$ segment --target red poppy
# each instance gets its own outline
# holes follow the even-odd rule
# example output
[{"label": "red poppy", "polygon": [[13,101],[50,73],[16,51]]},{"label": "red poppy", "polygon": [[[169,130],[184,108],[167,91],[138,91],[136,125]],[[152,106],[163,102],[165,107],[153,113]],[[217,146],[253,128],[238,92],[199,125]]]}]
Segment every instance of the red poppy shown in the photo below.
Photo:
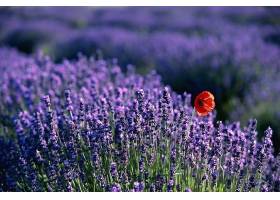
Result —
[{"label": "red poppy", "polygon": [[194,104],[195,105],[195,109],[198,115],[201,116],[205,116],[214,109],[215,106],[214,95],[208,91],[203,91],[198,95],[196,96]]}]

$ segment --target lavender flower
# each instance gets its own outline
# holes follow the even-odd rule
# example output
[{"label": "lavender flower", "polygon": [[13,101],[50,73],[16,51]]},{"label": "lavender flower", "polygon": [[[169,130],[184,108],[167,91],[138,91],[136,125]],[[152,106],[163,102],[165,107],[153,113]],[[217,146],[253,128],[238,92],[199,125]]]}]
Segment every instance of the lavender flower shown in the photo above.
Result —
[{"label": "lavender flower", "polygon": [[[87,58],[81,54],[74,60],[65,60],[61,62],[54,62],[50,57],[40,54],[29,56],[7,48],[0,48],[0,68],[3,75],[0,81],[0,120],[0,190],[7,191],[142,191],[279,191],[279,157],[275,155],[272,140],[275,134],[270,128],[265,131],[264,138],[258,141],[257,120],[252,120],[242,129],[239,122],[231,123],[215,122],[215,112],[206,117],[192,116],[191,95],[186,93],[178,94],[161,82],[161,77],[152,71],[144,75],[138,75],[133,67],[118,66],[117,60],[103,60],[102,55]],[[148,34],[140,34],[123,26],[137,28],[126,15],[130,16],[124,8],[125,13],[113,12],[121,15],[116,19],[106,11],[94,22],[83,17],[81,23],[71,17],[58,14],[57,20],[68,25],[60,28],[67,32],[72,26],[85,27],[79,31],[71,30],[71,37],[60,38],[61,32],[51,38],[41,38],[45,41],[54,40],[54,44],[62,45],[63,52],[50,45],[57,58],[76,52],[75,48],[90,52],[97,47],[101,49],[104,55],[118,57],[121,64],[133,63],[141,67],[155,65],[165,83],[169,83],[179,92],[187,89],[176,84],[186,85],[188,91],[194,93],[206,86],[213,90],[218,100],[246,95],[247,90],[256,95],[256,102],[270,97],[267,93],[258,94],[254,88],[260,85],[270,86],[269,81],[272,76],[266,75],[265,82],[255,69],[260,69],[263,74],[278,74],[277,70],[279,49],[263,41],[259,28],[253,27],[246,28],[227,22],[235,19],[219,20],[209,26],[208,19],[195,20],[199,27],[192,29],[194,14],[200,9],[194,9],[189,15],[178,8],[167,13],[171,20],[164,20],[156,16],[166,12],[164,8],[146,9],[146,18],[142,20],[143,13],[138,10],[134,18]],[[226,15],[225,11],[207,8],[207,14],[213,18]],[[19,27],[15,22],[3,35],[4,41],[8,40],[8,35]],[[105,26],[97,28],[88,26],[99,26],[101,22],[120,24],[115,29]],[[49,30],[31,21],[26,29]],[[245,105],[250,104],[250,97],[237,98],[236,102],[244,100]],[[25,12],[15,9],[18,16],[30,16],[29,12]],[[46,42],[39,41],[31,47],[31,51]],[[185,19],[187,14],[187,21],[172,23],[172,19]],[[261,8],[257,9],[260,16],[265,16],[265,11]],[[225,106],[220,106],[218,113],[225,113]],[[248,84],[248,88],[239,88],[243,81]],[[10,18],[9,14],[1,12],[0,16]],[[8,24],[0,17],[0,26]],[[248,10],[241,15],[252,16]],[[234,11],[229,10],[230,16],[234,17]],[[208,76],[200,73],[207,69]],[[89,18],[97,14],[90,12]],[[222,76],[217,77],[217,72],[221,72]],[[160,26],[167,30],[159,31]],[[206,77],[200,80],[197,75]],[[265,52],[270,52],[269,56],[265,56]],[[208,33],[207,38],[201,35]]]}]

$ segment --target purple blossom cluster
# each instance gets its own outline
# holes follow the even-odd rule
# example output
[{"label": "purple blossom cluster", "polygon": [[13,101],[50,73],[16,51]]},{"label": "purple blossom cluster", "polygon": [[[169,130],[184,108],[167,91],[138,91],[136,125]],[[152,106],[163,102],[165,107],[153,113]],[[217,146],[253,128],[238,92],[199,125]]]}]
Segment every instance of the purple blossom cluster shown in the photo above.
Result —
[{"label": "purple blossom cluster", "polygon": [[[0,146],[0,190],[7,191],[110,191],[114,192],[127,191],[187,191],[280,191],[280,157],[273,155],[272,130],[268,128],[262,141],[257,142],[256,120],[250,120],[246,127],[241,128],[239,123],[229,123],[215,122],[215,113],[211,113],[206,117],[192,116],[191,96],[187,93],[177,94],[168,87],[163,86],[158,75],[152,72],[144,76],[135,73],[135,69],[129,65],[125,74],[115,61],[108,61],[80,56],[76,61],[65,61],[58,64],[53,63],[48,57],[40,54],[34,57],[25,56],[8,49],[1,49],[2,54],[11,59],[10,64],[4,63],[0,65],[7,78],[1,82],[1,96],[11,97],[3,100],[1,111],[15,109],[14,105],[19,105],[18,110],[10,111],[16,113],[10,129],[0,128]],[[13,106],[8,105],[12,102]]]},{"label": "purple blossom cluster", "polygon": [[[220,7],[188,8],[98,8],[28,8],[0,8],[0,187],[0,191],[158,191],[280,191],[280,157],[277,153],[279,148],[280,90],[279,8],[246,7],[237,9]],[[184,91],[194,94],[206,89],[214,93],[218,110],[206,117],[193,116],[191,103],[192,97]],[[216,119],[233,119],[241,122],[224,123]],[[241,125],[250,118],[258,118],[258,131],[256,120],[250,120],[246,126]],[[16,50],[2,46],[16,46]],[[35,54],[30,56],[18,51]],[[164,87],[162,81],[172,87]]]},{"label": "purple blossom cluster", "polygon": [[[167,8],[163,7],[149,8],[69,8],[65,7],[57,8],[34,8],[1,8],[0,19],[0,44],[16,47],[22,51],[30,53],[40,49],[58,61],[68,58],[76,58],[78,51],[88,56],[98,52],[100,57],[113,58],[118,58],[118,62],[122,65],[132,64],[137,66],[137,72],[144,73],[154,69],[161,75],[164,82],[169,85],[176,91],[181,93],[188,91],[195,94],[204,89],[214,91],[217,101],[222,102],[217,106],[218,111],[217,118],[222,119],[240,120],[237,116],[242,115],[246,118],[253,116],[272,125],[276,132],[280,130],[277,124],[280,118],[274,112],[268,111],[274,109],[271,105],[279,104],[279,96],[275,97],[275,93],[272,89],[279,82],[279,24],[279,8],[250,7],[234,8],[217,7]],[[272,102],[266,112],[254,112],[250,107],[254,105],[248,103],[253,95],[254,100],[258,101],[261,107],[266,107],[265,102]],[[265,100],[263,96],[253,91],[263,84],[268,91]],[[276,80],[276,84],[265,80]],[[275,74],[268,77],[264,78],[268,74]],[[238,114],[234,113],[238,109]]]},{"label": "purple blossom cluster", "polygon": [[[272,74],[279,71],[280,64],[278,57],[280,53],[279,47],[273,44],[264,41],[262,31],[263,27],[234,25],[219,21],[213,21],[210,27],[205,25],[209,20],[207,17],[204,24],[200,25],[207,30],[204,35],[194,34],[187,34],[181,31],[176,32],[171,29],[149,32],[148,33],[136,32],[116,26],[107,26],[95,27],[81,31],[71,37],[59,42],[60,49],[68,49],[69,51],[62,51],[58,48],[55,54],[59,57],[75,57],[76,52],[82,52],[87,55],[92,54],[97,49],[101,49],[104,56],[109,57],[117,57],[120,63],[124,65],[128,63],[132,63],[136,65],[139,72],[144,73],[150,69],[155,69],[161,75],[164,82],[170,85],[178,92],[189,91],[193,93],[197,93],[203,89],[207,84],[207,89],[215,92],[217,98],[222,104],[218,105],[218,117],[221,119],[229,118],[237,120],[231,113],[240,104],[246,103],[245,96],[250,96],[254,87],[262,82],[269,88],[271,84],[263,81],[263,74]],[[270,98],[276,103],[278,98],[273,98],[273,90],[269,89]],[[261,97],[258,94],[253,96],[261,101]],[[191,21],[197,25],[197,20]]]}]

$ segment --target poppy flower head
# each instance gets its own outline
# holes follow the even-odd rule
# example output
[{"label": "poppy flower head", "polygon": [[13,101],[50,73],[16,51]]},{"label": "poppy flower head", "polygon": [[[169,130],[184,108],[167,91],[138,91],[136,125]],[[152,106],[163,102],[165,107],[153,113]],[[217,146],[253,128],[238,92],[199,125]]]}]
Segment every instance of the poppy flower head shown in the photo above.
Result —
[{"label": "poppy flower head", "polygon": [[195,105],[195,109],[198,115],[201,116],[205,116],[214,109],[215,106],[214,95],[208,91],[203,91],[198,95],[196,96],[194,104]]}]

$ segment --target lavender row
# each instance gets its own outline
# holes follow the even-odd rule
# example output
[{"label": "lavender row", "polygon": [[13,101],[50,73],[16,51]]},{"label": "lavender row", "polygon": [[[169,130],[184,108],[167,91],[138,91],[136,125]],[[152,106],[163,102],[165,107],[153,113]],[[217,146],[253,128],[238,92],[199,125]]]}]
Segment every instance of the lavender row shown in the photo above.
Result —
[{"label": "lavender row", "polygon": [[[112,9],[82,8],[78,9],[66,8],[42,8],[6,9],[1,12],[1,22],[2,32],[0,36],[1,43],[13,46],[29,53],[40,49],[59,60],[76,57],[77,53],[81,52],[89,56],[99,50],[103,53],[104,57],[116,57],[122,65],[131,64],[136,65],[139,72],[144,73],[152,69],[156,69],[162,77],[164,82],[170,85],[178,92],[187,91],[194,93],[200,92],[206,84],[216,95],[217,101],[222,102],[218,106],[218,118],[223,119],[229,118],[239,120],[233,112],[238,108],[241,114],[265,119],[276,128],[278,117],[268,110],[258,115],[249,108],[253,105],[247,103],[252,96],[259,102],[263,102],[263,97],[252,90],[261,84],[265,84],[264,88],[268,88],[269,92],[265,101],[272,99],[272,104],[278,104],[279,97],[274,97],[274,92],[270,88],[277,84],[265,81],[262,79],[273,79],[275,77],[263,78],[264,74],[279,73],[279,26],[279,8],[263,8],[259,7],[237,8],[210,7],[198,8],[150,8],[124,8]],[[239,108],[241,104],[245,104],[244,108]]]},{"label": "lavender row", "polygon": [[[169,88],[162,85],[158,75],[151,73],[146,76],[137,75],[130,66],[126,73],[122,73],[119,66],[114,62],[110,63],[92,58],[88,59],[82,56],[75,62],[66,61],[61,64],[54,64],[47,57],[40,55],[33,59],[14,52],[5,58],[13,58],[13,73],[14,78],[9,81],[4,81],[6,89],[3,96],[10,97],[13,104],[0,109],[4,111],[13,108],[13,105],[21,105],[20,112],[13,122],[11,129],[0,129],[5,136],[10,135],[15,137],[1,137],[0,142],[1,151],[0,156],[0,188],[4,191],[159,191],[279,191],[280,175],[279,167],[280,159],[273,154],[272,131],[269,127],[262,142],[257,142],[256,120],[250,120],[247,127],[241,128],[238,122],[230,124],[215,122],[215,113],[211,113],[206,117],[192,116],[193,109],[190,103],[190,94],[178,95]],[[4,68],[4,72],[11,76],[9,68]]]}]

